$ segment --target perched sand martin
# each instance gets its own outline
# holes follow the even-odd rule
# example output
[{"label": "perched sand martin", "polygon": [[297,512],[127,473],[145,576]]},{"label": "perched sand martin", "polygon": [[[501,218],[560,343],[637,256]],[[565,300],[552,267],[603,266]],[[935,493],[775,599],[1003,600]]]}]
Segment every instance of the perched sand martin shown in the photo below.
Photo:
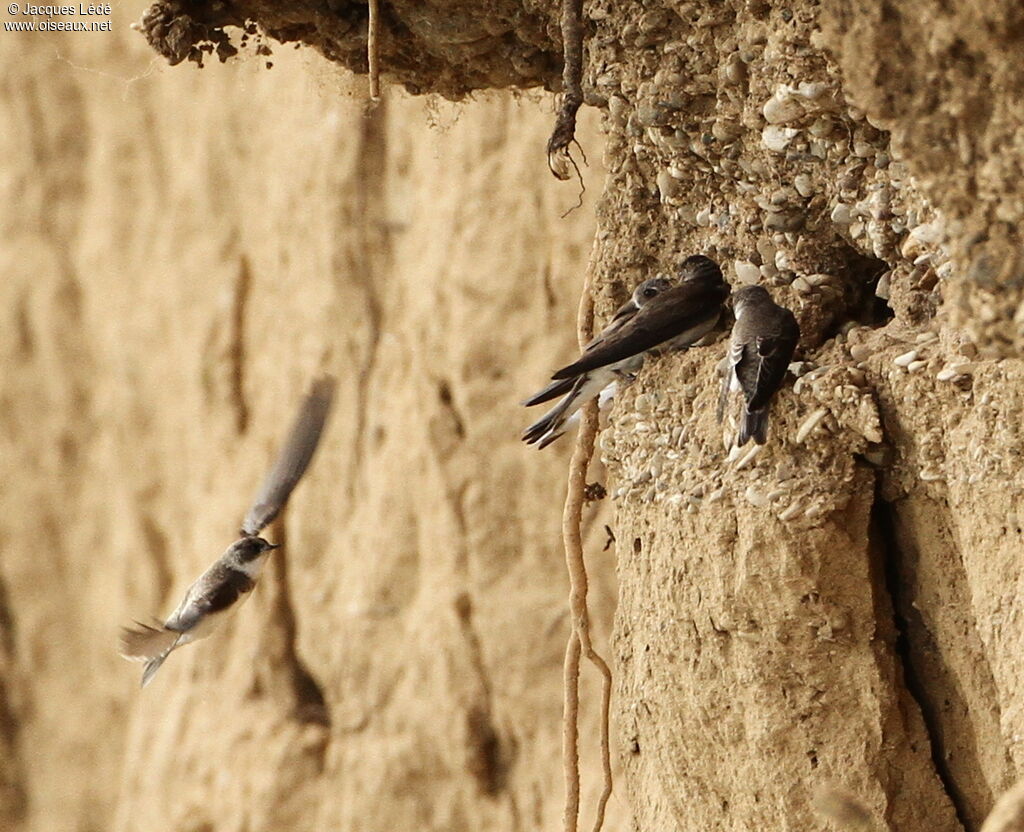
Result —
[{"label": "perched sand martin", "polygon": [[278,547],[258,535],[280,512],[308,466],[317,448],[332,402],[335,386],[334,378],[324,377],[317,380],[306,398],[284,445],[243,521],[241,535],[189,588],[180,604],[162,625],[152,626],[137,623],[138,628],[123,628],[119,653],[127,659],[145,662],[141,685],[145,687],[172,651],[179,647],[209,635],[220,618],[229,610],[237,607],[250,593],[270,551]]},{"label": "perched sand martin", "polygon": [[640,284],[630,301],[618,310],[607,327],[587,345],[578,360],[553,374],[554,382],[524,403],[527,407],[567,393],[561,402],[524,431],[523,440],[532,444],[549,435],[552,440],[564,431],[563,422],[614,380],[631,378],[641,367],[646,353],[658,349],[686,349],[707,335],[716,325],[729,290],[718,265],[707,257],[694,255],[680,263],[675,282],[660,276]]},{"label": "perched sand martin", "polygon": [[[539,449],[545,447],[565,432],[567,420],[573,418],[585,403],[622,378],[630,378],[643,364],[643,354],[631,356],[614,364],[572,377],[554,381],[524,402],[523,406],[532,406],[563,396],[562,400],[523,432],[522,439],[529,444],[537,443]],[[585,346],[583,354],[596,348],[623,326],[649,301],[673,285],[668,278],[660,275],[643,282],[635,289],[630,299],[616,311],[606,327]]]},{"label": "perched sand martin", "polygon": [[707,257],[695,254],[683,261],[679,268],[676,283],[652,296],[633,314],[598,343],[588,346],[579,360],[555,372],[551,378],[558,380],[572,378],[595,368],[607,366],[657,347],[668,349],[684,349],[694,344],[710,332],[717,323],[729,291],[718,265]]},{"label": "perched sand martin", "polygon": [[768,291],[760,286],[749,286],[737,290],[732,296],[736,322],[732,330],[726,371],[723,381],[717,419],[721,421],[730,392],[742,391],[745,402],[736,444],[743,447],[751,438],[758,445],[766,442],[769,409],[772,396],[781,385],[800,336],[799,326],[791,311],[774,303]]}]

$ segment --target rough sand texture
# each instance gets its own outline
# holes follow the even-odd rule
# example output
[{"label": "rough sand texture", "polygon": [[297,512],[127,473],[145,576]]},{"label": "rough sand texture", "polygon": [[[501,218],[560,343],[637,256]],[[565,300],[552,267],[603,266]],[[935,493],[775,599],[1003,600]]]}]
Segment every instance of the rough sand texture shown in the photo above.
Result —
[{"label": "rough sand texture", "polygon": [[[110,41],[97,38],[6,39],[2,48],[0,266],[3,477],[0,493],[0,574],[6,594],[1,640],[0,827],[13,830],[250,830],[551,828],[560,818],[561,663],[568,623],[558,507],[569,446],[566,439],[541,454],[516,439],[530,415],[517,404],[573,353],[573,318],[594,231],[592,203],[561,221],[577,192],[551,179],[544,156],[551,102],[487,97],[456,106],[397,95],[364,119],[353,81],[313,54],[283,53],[269,72],[258,60],[168,69],[128,27],[133,10]],[[173,655],[149,689],[138,691],[139,669],[115,654],[118,625],[169,610],[187,585],[230,541],[310,378],[320,368],[343,381],[323,447],[289,508],[267,536],[286,545],[245,607],[216,637]],[[607,640],[614,598],[613,553],[600,554],[606,511],[589,511],[598,635]],[[584,141],[599,152],[594,113],[589,113]],[[587,172],[595,196],[603,180],[598,161]]]},{"label": "rough sand texture", "polygon": [[[719,258],[733,283],[760,282],[799,316],[801,376],[778,396],[765,449],[729,459],[733,420],[714,422],[722,343],[653,360],[619,400],[599,444],[611,499],[586,517],[599,637],[605,644],[619,586],[612,646],[619,781],[607,828],[650,831],[830,828],[810,806],[822,784],[839,783],[890,828],[906,832],[977,830],[997,797],[1024,773],[1022,501],[1021,148],[1024,10],[1012,3],[617,3],[588,1],[587,102],[581,141],[591,157],[585,208],[560,221],[576,191],[550,178],[544,156],[552,105],[473,96],[457,108],[394,96],[367,117],[326,62],[273,46],[272,72],[253,35],[238,59],[170,70],[124,25],[112,38],[6,39],[0,57],[0,192],[1,436],[0,569],[8,614],[0,620],[0,809],[14,828],[147,830],[533,830],[559,827],[561,662],[567,623],[558,530],[567,442],[540,455],[515,441],[527,418],[514,404],[572,352],[576,292],[592,255],[599,320],[641,280],[696,250]],[[288,545],[250,603],[217,638],[175,654],[144,697],[112,649],[116,623],[173,606],[177,593],[227,542],[309,376],[330,369],[346,382],[322,453],[273,536]],[[383,2],[385,80],[455,98],[484,86],[558,86],[555,6],[506,0],[492,4]],[[220,6],[221,24],[258,18],[278,40],[301,41],[361,72],[365,7],[338,2],[332,10],[267,1]],[[597,797],[594,707],[586,708],[584,809]],[[604,522],[612,523],[619,545],[602,553]],[[172,60],[196,45],[183,28]],[[172,16],[212,6],[178,2]]]}]

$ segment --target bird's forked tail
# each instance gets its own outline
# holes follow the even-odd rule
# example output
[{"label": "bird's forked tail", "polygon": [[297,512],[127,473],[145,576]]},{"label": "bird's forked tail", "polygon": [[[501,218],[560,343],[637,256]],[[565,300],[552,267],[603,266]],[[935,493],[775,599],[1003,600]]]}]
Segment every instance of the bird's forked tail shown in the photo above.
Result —
[{"label": "bird's forked tail", "polygon": [[120,653],[124,658],[134,661],[144,661],[145,665],[140,687],[146,687],[171,652],[178,646],[183,634],[163,627],[155,627],[137,622],[138,628],[123,628],[121,638]]}]

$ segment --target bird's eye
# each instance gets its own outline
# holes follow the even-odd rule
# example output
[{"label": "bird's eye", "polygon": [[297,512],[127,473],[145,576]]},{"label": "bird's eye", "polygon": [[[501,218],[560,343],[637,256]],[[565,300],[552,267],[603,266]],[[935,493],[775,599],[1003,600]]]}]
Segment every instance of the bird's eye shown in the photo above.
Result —
[{"label": "bird's eye", "polygon": [[643,296],[647,298],[652,298],[658,294],[658,290],[654,287],[646,287],[643,291]]}]

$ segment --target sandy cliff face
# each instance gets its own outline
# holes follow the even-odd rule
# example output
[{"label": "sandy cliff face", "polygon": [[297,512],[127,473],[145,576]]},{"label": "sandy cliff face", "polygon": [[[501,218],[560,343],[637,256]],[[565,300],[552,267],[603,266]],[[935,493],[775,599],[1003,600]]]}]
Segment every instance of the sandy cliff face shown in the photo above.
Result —
[{"label": "sandy cliff face", "polygon": [[[459,107],[397,95],[366,118],[349,79],[315,56],[276,54],[272,71],[253,60],[228,67],[166,69],[126,27],[137,8],[114,37],[4,38],[2,280],[3,419],[2,560],[3,609],[0,810],[4,829],[454,829],[551,827],[560,815],[559,760],[560,668],[567,622],[557,506],[567,446],[539,454],[516,440],[529,415],[516,404],[572,351],[575,304],[591,245],[600,167],[590,167],[587,208],[560,219],[576,196],[550,178],[543,155],[550,104],[488,96]],[[138,691],[138,669],[115,656],[116,628],[132,618],[168,612],[190,580],[228,544],[311,375],[322,368],[334,372],[343,384],[322,451],[285,516],[268,534],[287,545],[250,601],[217,637],[172,657],[152,686]],[[597,601],[611,623],[611,555],[605,553]],[[593,118],[587,118],[587,144],[598,147]]]},{"label": "sandy cliff face", "polygon": [[[549,179],[542,150],[552,119],[549,103],[479,96],[455,107],[394,96],[368,116],[323,60],[278,53],[194,69],[164,70],[136,37],[5,40],[2,247],[3,457],[0,652],[0,813],[23,829],[528,829],[556,827],[560,814],[559,725],[565,583],[557,536],[566,448],[536,455],[515,441],[525,418],[515,405],[571,347],[576,290],[591,259],[600,318],[640,279],[694,250],[718,257],[733,283],[760,282],[797,313],[803,332],[801,377],[780,396],[766,449],[730,460],[713,414],[722,344],[652,361],[618,403],[600,446],[612,499],[586,517],[601,636],[617,606],[612,646],[619,783],[610,829],[827,828],[809,805],[818,784],[840,781],[898,830],[978,828],[994,798],[1021,775],[1021,413],[1019,220],[1021,12],[1001,3],[920,4],[904,10],[870,0],[841,8],[807,3],[588,3],[587,113],[579,138],[591,157],[585,208],[559,220],[576,192]],[[169,608],[188,581],[226,545],[306,381],[319,368],[334,371],[345,385],[320,457],[272,536],[288,545],[251,601],[218,638],[176,654],[144,697],[111,647],[118,622]],[[456,96],[481,87],[558,83],[554,10],[530,2],[493,4],[486,28],[467,6],[384,2],[384,68],[410,90]],[[365,8],[339,3],[333,13],[266,1],[225,7],[361,72]],[[602,554],[605,521],[614,526],[618,547]],[[584,806],[593,806],[595,767],[588,767]]]}]

